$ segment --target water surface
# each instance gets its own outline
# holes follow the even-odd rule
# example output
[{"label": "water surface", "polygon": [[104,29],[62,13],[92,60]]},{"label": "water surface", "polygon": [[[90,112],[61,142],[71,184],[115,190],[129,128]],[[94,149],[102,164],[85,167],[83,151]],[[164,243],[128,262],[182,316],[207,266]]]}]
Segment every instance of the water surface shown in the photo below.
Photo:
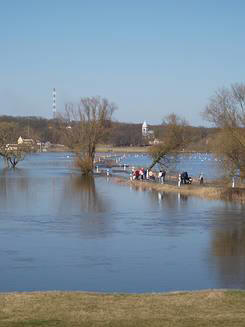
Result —
[{"label": "water surface", "polygon": [[73,169],[71,154],[45,154],[32,155],[15,170],[0,169],[0,291],[49,290],[77,290],[118,292],[152,292],[176,290],[192,290],[208,288],[245,288],[245,208],[239,205],[220,201],[208,201],[192,197],[138,190],[114,183],[112,178],[99,177],[95,178],[82,178],[77,170]]}]

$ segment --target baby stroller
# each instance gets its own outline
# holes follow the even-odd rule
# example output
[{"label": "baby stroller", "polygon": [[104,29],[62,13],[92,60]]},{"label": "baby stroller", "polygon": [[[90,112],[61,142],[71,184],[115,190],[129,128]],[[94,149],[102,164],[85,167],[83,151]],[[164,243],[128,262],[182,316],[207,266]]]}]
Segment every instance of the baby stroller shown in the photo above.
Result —
[{"label": "baby stroller", "polygon": [[182,172],[181,175],[181,184],[192,184],[192,178],[188,176],[188,173],[186,172]]}]

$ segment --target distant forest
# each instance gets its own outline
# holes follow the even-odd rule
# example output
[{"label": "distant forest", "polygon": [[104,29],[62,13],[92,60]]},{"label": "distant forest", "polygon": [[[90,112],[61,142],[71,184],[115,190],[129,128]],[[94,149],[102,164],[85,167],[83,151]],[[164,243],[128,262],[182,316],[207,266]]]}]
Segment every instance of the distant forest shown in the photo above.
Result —
[{"label": "distant forest", "polygon": [[[53,144],[65,144],[66,142],[64,135],[64,129],[68,127],[66,124],[58,119],[46,119],[41,117],[29,116],[31,117],[13,116],[0,116],[0,127],[7,123],[11,124],[13,133],[10,136],[9,143],[15,143],[18,137],[29,138],[43,142],[49,142]],[[104,138],[103,143],[113,146],[144,146],[149,144],[149,139],[142,137],[142,124],[125,123],[113,121],[108,128],[108,132],[105,139]],[[192,141],[185,150],[194,151],[209,151],[210,144],[214,136],[217,132],[217,128],[198,127],[188,126]],[[164,125],[151,125],[150,127],[154,132],[154,137],[160,140],[164,140],[164,133],[165,129]]]}]

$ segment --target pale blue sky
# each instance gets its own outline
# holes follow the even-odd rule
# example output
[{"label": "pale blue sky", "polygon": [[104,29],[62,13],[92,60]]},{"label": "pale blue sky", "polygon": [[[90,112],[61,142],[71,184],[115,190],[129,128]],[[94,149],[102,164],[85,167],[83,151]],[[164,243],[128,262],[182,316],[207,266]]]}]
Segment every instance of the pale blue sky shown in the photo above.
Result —
[{"label": "pale blue sky", "polygon": [[232,82],[245,82],[245,0],[170,0],[154,0],[150,1],[140,0],[65,0],[0,0],[0,115],[36,115],[50,118],[52,114],[52,88],[57,87],[57,110],[62,111],[66,102],[78,102],[81,96],[101,95],[116,103],[119,108],[114,117],[118,120],[126,122],[139,122],[146,120],[152,124],[160,123],[163,117],[169,113],[174,112],[183,116],[192,124],[197,125],[203,124],[200,114],[215,90],[223,86],[229,86]]}]

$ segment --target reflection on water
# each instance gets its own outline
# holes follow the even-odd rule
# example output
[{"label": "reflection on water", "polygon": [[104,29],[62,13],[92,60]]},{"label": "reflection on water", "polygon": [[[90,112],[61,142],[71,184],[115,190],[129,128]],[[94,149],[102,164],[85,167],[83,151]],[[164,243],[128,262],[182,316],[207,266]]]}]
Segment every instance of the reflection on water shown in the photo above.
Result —
[{"label": "reflection on water", "polygon": [[26,196],[24,197],[29,197],[29,181],[24,171],[20,169],[16,169],[14,170],[5,168],[5,169],[0,170],[0,206],[3,210],[3,208],[14,207],[18,206],[19,201],[23,206],[23,200],[22,195]]},{"label": "reflection on water", "polygon": [[167,208],[171,208],[182,207],[188,205],[188,196],[180,193],[174,194],[176,193],[159,192],[153,191],[149,193],[149,195],[152,199],[153,200],[157,201],[161,207]]},{"label": "reflection on water", "polygon": [[109,202],[104,199],[102,195],[96,190],[95,181],[93,176],[76,176],[71,175],[69,180],[64,180],[63,193],[62,198],[60,202],[60,207],[59,211],[60,215],[75,216],[80,217],[80,232],[83,237],[105,237],[107,233],[111,233],[112,228],[110,219],[106,214],[110,207]]},{"label": "reflection on water", "polygon": [[[64,196],[63,200],[61,204],[63,210],[71,210],[74,206],[74,202],[79,203],[81,212],[85,211],[89,211],[102,212],[106,211],[106,206],[101,197],[96,190],[94,176],[71,176],[69,182],[64,181]],[[72,193],[72,198],[71,196]]]},{"label": "reflection on water", "polygon": [[[74,208],[82,212],[85,211],[90,211],[101,212],[106,211],[106,207],[101,196],[96,191],[94,178],[92,176],[84,177],[72,174],[68,177],[61,178],[56,176],[48,179],[43,178],[41,179],[36,178],[34,179],[29,175],[27,170],[19,169],[12,170],[4,169],[0,171],[0,204],[2,208],[5,207],[15,209],[19,207],[23,207],[23,203],[26,202],[35,208],[35,200],[37,200],[37,194],[43,193],[42,194],[45,199],[41,200],[46,203],[56,201],[60,202],[60,208],[61,212],[69,211],[70,213]],[[15,204],[13,208],[13,203]]]},{"label": "reflection on water", "polygon": [[[74,174],[67,176],[60,177],[55,176],[50,178],[45,177],[41,178],[35,178],[31,175],[29,175],[28,170],[20,169],[11,170],[5,169],[0,171],[0,203],[1,211],[5,210],[7,213],[16,215],[16,219],[23,217],[25,220],[27,216],[32,221],[37,216],[39,222],[44,220],[47,224],[50,218],[61,221],[68,218],[80,218],[79,227],[80,233],[86,236],[89,235],[104,236],[107,232],[107,224],[110,225],[110,221],[104,213],[109,209],[109,203],[96,191],[95,182],[93,176],[84,177]],[[112,229],[108,225],[108,232]]]},{"label": "reflection on water", "polygon": [[224,287],[245,288],[245,228],[244,211],[237,210],[237,207],[233,205],[227,205],[223,208],[218,210],[216,214],[220,217],[218,223],[211,234],[211,247],[210,260],[216,264],[217,271],[216,271],[220,279],[220,284]]},{"label": "reflection on water", "polygon": [[17,170],[0,169],[0,268],[1,274],[0,291],[23,290],[51,290],[56,289],[69,290],[112,291],[140,292],[197,289],[222,287],[233,288],[245,288],[245,210],[243,206],[217,201],[208,201],[179,194],[147,191],[140,187],[136,188],[118,185],[103,177],[82,178],[72,166],[72,160],[64,154],[42,154],[32,156]]}]

